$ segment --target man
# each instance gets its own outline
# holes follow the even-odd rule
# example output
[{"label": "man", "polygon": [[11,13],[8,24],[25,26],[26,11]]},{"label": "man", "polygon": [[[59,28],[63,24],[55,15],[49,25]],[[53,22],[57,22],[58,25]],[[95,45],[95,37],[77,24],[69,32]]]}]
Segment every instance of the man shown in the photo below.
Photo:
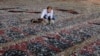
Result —
[{"label": "man", "polygon": [[54,23],[55,17],[54,19],[54,14],[53,10],[51,6],[48,6],[47,8],[43,10],[41,14],[41,18],[44,19],[45,22],[51,24],[49,23]]}]

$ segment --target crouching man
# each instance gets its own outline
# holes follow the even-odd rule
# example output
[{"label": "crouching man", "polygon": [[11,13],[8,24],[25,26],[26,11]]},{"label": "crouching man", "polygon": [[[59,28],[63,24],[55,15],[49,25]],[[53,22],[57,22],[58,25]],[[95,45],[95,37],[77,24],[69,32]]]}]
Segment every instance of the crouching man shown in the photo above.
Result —
[{"label": "crouching man", "polygon": [[43,20],[48,24],[54,24],[55,18],[54,19],[54,14],[53,10],[51,6],[48,6],[47,8],[42,11],[41,15],[41,19],[45,19]]}]

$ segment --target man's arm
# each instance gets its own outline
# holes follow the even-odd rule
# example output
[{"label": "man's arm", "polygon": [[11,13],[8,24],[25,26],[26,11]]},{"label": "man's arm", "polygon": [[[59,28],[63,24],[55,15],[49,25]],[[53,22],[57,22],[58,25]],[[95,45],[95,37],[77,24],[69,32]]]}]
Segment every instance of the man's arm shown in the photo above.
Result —
[{"label": "man's arm", "polygon": [[45,9],[44,9],[41,14],[41,18],[43,18],[46,12],[45,13]]},{"label": "man's arm", "polygon": [[54,14],[53,9],[51,12],[51,15],[50,15],[52,19]]}]

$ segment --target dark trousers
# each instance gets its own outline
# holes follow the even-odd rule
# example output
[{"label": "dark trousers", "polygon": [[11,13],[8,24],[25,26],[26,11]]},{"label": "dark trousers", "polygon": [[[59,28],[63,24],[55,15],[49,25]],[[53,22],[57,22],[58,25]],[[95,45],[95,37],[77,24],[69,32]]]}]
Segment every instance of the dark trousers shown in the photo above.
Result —
[{"label": "dark trousers", "polygon": [[45,15],[44,18],[44,19],[48,19],[50,21],[51,20],[55,20],[54,15],[52,19],[50,16]]},{"label": "dark trousers", "polygon": [[55,20],[55,19],[54,15],[52,19],[50,16],[45,15],[44,18],[44,19],[48,20],[48,23],[51,23],[51,20]]}]

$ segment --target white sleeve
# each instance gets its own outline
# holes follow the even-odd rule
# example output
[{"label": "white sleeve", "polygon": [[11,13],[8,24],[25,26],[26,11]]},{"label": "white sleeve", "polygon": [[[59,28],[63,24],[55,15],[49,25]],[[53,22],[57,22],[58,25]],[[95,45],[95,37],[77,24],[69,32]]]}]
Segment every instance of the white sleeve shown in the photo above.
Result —
[{"label": "white sleeve", "polygon": [[51,12],[51,16],[50,14],[51,18],[53,18],[53,13],[54,15],[53,9]]},{"label": "white sleeve", "polygon": [[41,18],[43,18],[46,12],[45,13],[45,9],[44,9],[41,14]]}]

